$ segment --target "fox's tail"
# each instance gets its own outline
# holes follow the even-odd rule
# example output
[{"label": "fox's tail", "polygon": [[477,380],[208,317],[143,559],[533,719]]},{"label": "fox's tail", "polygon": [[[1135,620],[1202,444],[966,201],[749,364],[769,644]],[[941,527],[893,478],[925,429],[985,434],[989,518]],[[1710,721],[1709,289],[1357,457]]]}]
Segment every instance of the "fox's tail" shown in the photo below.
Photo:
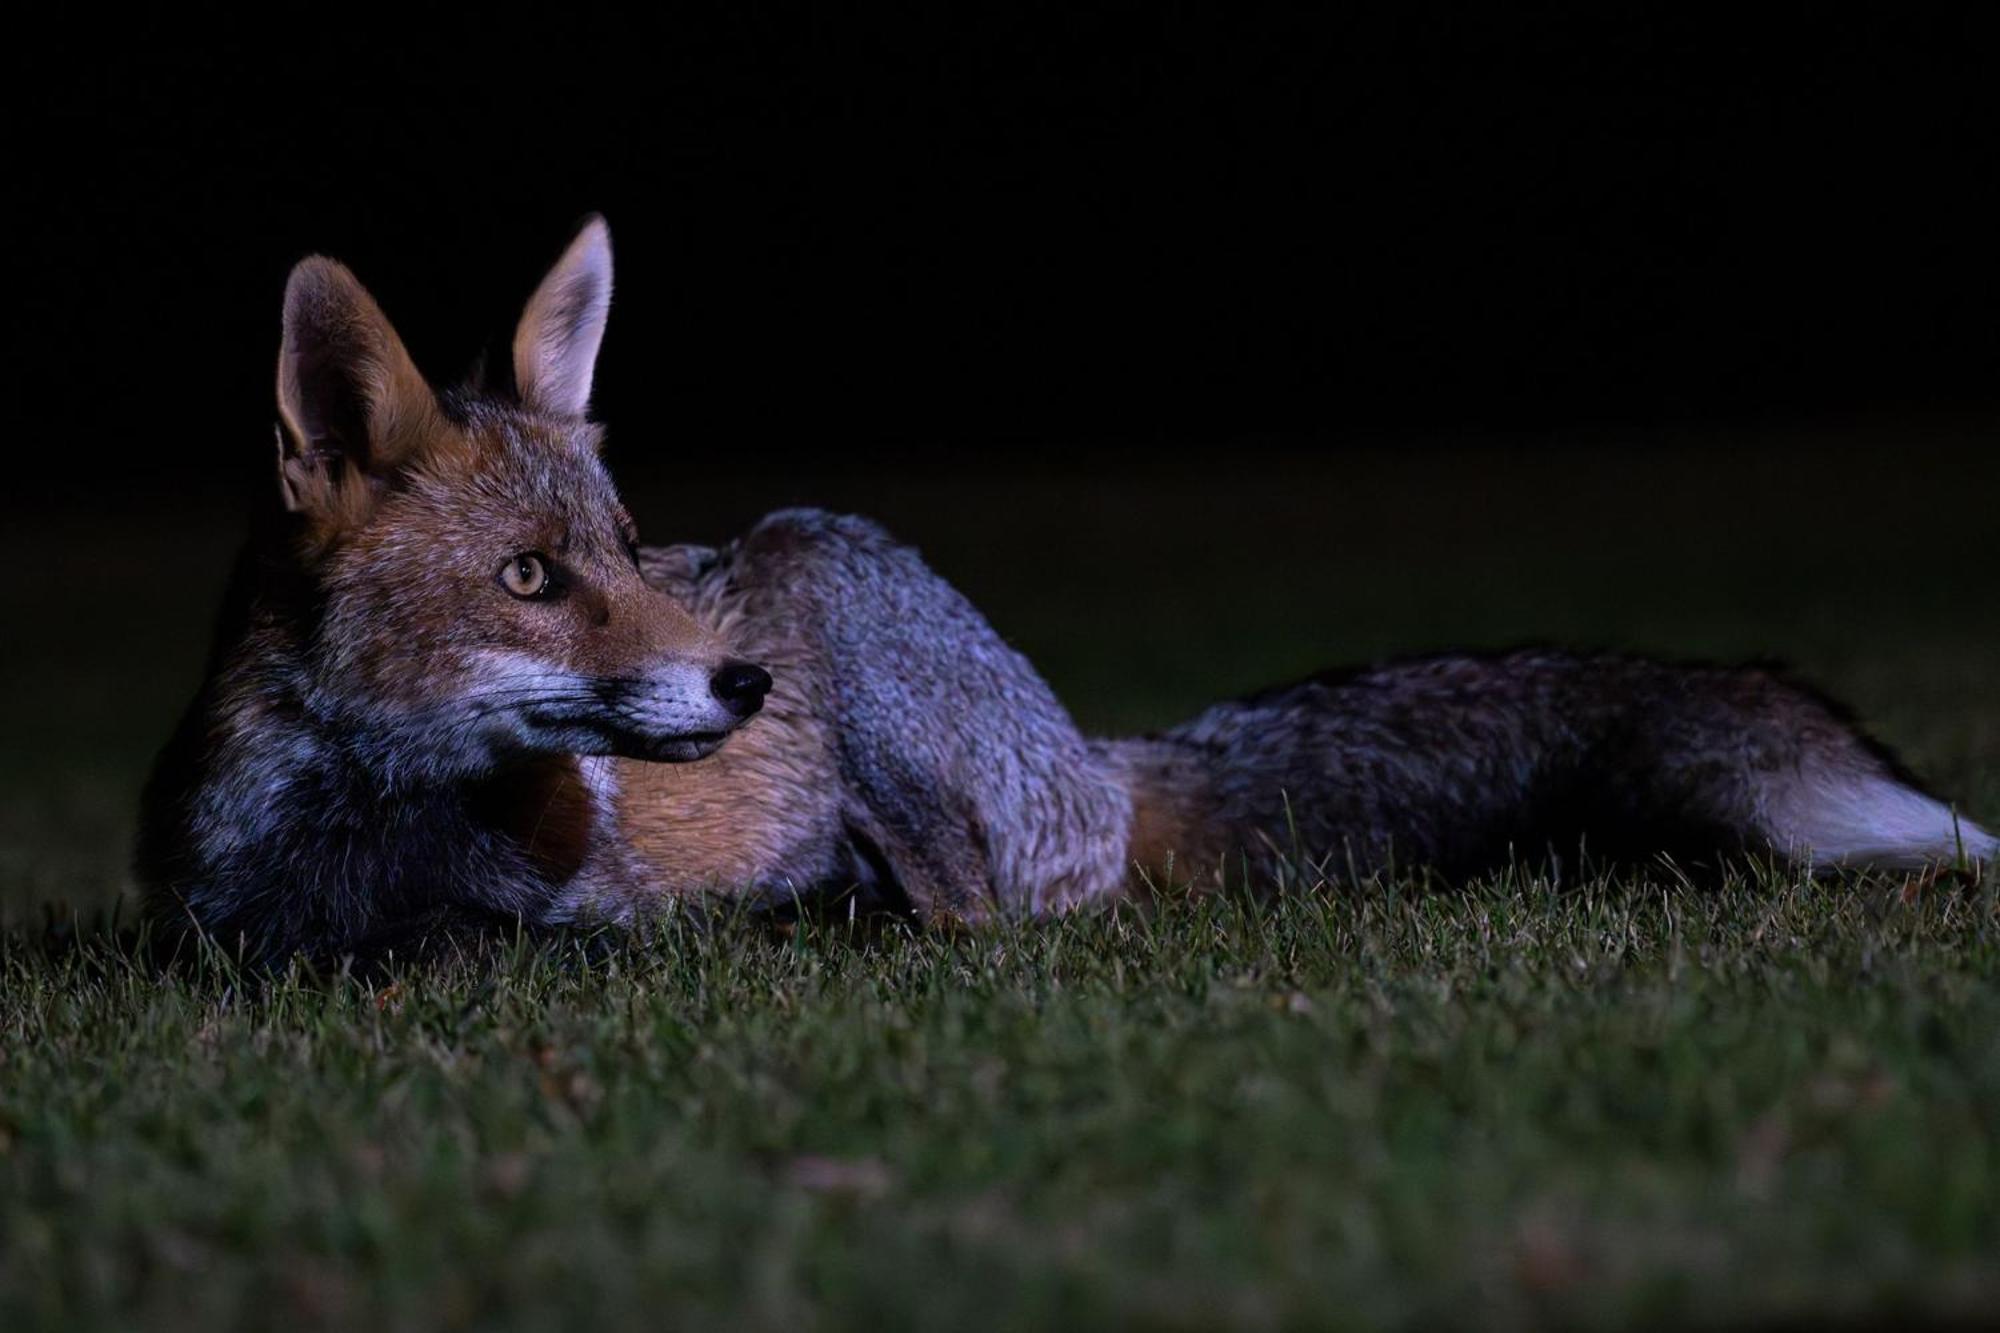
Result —
[{"label": "fox's tail", "polygon": [[1839,705],[1768,667],[1679,666],[1616,656],[1527,651],[1495,656],[1421,659],[1320,678],[1213,707],[1179,727],[1145,739],[1098,742],[1097,755],[1134,796],[1133,860],[1157,868],[1171,857],[1179,880],[1302,854],[1337,874],[1419,866],[1458,879],[1519,860],[1633,864],[1667,857],[1683,867],[1716,867],[1734,856],[1777,857],[1815,872],[1874,867],[1896,869],[2000,861],[2000,839],[1924,789],[1888,752],[1866,739]]},{"label": "fox's tail", "polygon": [[1915,869],[1930,865],[1993,861],[2000,857],[2000,838],[1889,770],[1865,771],[1824,767],[1790,774],[1772,784],[1761,822],[1763,835],[1775,850],[1819,870],[1852,867]]}]

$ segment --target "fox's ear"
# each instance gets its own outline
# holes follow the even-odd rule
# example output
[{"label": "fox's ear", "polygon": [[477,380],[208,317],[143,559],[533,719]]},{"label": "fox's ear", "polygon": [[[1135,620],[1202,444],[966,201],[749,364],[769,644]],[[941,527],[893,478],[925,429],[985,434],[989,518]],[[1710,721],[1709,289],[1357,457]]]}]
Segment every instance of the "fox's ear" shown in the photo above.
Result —
[{"label": "fox's ear", "polygon": [[612,291],[612,259],[608,229],[602,217],[592,215],[528,301],[516,332],[512,352],[517,389],[524,405],[555,416],[580,417],[587,411],[596,358],[604,333]]},{"label": "fox's ear", "polygon": [[287,508],[332,517],[352,510],[370,494],[369,479],[385,477],[410,458],[435,423],[437,401],[381,310],[349,270],[333,260],[313,256],[294,266],[286,286],[278,381],[280,486]]}]

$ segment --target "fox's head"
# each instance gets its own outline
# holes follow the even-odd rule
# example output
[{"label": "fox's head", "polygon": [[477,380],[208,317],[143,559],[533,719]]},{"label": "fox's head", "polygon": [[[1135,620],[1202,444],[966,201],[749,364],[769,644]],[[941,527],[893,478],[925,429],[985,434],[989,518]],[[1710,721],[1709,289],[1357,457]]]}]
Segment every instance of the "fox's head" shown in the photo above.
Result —
[{"label": "fox's head", "polygon": [[316,608],[306,651],[307,698],[347,726],[386,740],[399,760],[439,773],[466,773],[523,753],[612,754],[655,760],[692,760],[712,752],[760,706],[771,679],[759,666],[731,660],[720,642],[640,576],[634,528],[599,457],[601,433],[585,416],[611,292],[611,253],[606,225],[592,218],[527,303],[512,344],[516,398],[432,391],[375,302],[345,266],[318,256],[297,264],[287,284],[278,379],[280,487],[297,559]]}]

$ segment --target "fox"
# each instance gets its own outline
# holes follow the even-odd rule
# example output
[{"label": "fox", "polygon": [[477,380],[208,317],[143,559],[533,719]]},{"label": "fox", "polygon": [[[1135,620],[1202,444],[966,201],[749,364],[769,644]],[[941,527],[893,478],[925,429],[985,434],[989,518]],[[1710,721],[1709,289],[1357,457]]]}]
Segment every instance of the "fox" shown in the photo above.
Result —
[{"label": "fox", "polygon": [[605,434],[588,409],[613,289],[609,229],[591,216],[525,304],[504,375],[435,390],[353,272],[325,256],[302,259],[286,280],[277,374],[276,482],[233,569],[204,679],[146,783],[134,864],[154,919],[266,959],[349,954],[439,913],[536,927],[637,926],[664,911],[723,901],[767,908],[833,898],[941,928],[1133,900],[1167,882],[1206,892],[1308,851],[1352,883],[1404,868],[1459,882],[1524,859],[1705,868],[1761,857],[1814,873],[1991,862],[2000,842],[1924,787],[1839,704],[1771,665],[1704,665],[1550,648],[1424,657],[1343,669],[1212,706],[1184,724],[1139,737],[1086,737],[1040,674],[919,553],[867,518],[808,509],[776,511],[724,546],[643,545],[601,457]]}]

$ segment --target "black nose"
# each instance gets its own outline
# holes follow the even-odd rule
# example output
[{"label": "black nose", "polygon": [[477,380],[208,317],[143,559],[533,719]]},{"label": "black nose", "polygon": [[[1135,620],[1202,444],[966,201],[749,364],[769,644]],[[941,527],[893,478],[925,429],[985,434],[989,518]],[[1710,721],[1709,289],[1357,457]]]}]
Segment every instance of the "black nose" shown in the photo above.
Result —
[{"label": "black nose", "polygon": [[712,678],[711,689],[715,697],[738,718],[747,717],[757,712],[762,706],[765,696],[772,686],[772,677],[766,670],[752,664],[738,662],[724,665]]}]

